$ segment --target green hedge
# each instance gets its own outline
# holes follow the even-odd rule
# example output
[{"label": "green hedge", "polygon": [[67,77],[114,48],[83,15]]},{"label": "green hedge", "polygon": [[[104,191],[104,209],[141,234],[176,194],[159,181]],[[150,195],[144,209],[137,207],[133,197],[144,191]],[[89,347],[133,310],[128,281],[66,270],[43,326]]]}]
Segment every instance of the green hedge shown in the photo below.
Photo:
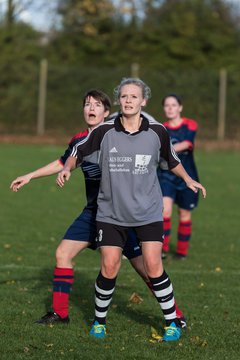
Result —
[{"label": "green hedge", "polygon": [[[46,114],[46,133],[66,133],[70,135],[75,131],[84,127],[82,115],[82,96],[89,88],[99,88],[106,92],[112,97],[114,87],[120,82],[121,78],[131,76],[131,67],[129,63],[126,67],[110,68],[53,66],[49,63],[48,70]],[[217,134],[219,79],[219,71],[187,70],[158,72],[150,69],[140,68],[139,76],[151,87],[152,97],[146,110],[162,122],[164,118],[161,107],[161,98],[168,93],[174,92],[182,96],[184,107],[183,115],[197,120],[199,124],[199,138],[215,139]],[[38,106],[39,64],[28,65],[13,69],[6,65],[0,69],[2,75],[0,79],[0,128],[2,133],[25,133],[32,134],[36,133],[36,127]],[[240,130],[240,72],[228,72],[227,105],[226,137],[232,139],[238,138]],[[114,112],[118,107],[113,107]]]}]

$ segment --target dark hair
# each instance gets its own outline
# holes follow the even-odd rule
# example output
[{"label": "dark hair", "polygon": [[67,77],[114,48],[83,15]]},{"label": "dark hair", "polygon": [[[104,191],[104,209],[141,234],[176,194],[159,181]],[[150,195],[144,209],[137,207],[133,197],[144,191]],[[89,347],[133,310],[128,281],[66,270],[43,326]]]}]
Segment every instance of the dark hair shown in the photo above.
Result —
[{"label": "dark hair", "polygon": [[182,105],[182,98],[178,95],[174,93],[169,93],[171,94],[168,94],[163,98],[161,104],[162,102],[162,106],[164,106],[165,100],[170,97],[172,97],[176,99],[179,105]]},{"label": "dark hair", "polygon": [[86,101],[89,97],[93,97],[95,100],[100,101],[103,105],[106,111],[111,109],[111,101],[109,97],[105,93],[100,90],[94,89],[90,89],[92,90],[87,91],[84,96],[83,99],[83,106],[85,106]]}]

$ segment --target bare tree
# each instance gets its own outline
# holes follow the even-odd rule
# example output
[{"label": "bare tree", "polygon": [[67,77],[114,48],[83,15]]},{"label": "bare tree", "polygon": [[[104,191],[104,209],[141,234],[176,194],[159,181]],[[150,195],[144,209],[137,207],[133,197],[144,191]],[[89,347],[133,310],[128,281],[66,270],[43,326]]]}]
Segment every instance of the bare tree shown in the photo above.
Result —
[{"label": "bare tree", "polygon": [[53,12],[54,7],[57,6],[57,1],[41,0],[37,1],[37,2],[33,0],[7,0],[6,13],[4,19],[5,17],[5,22],[8,27],[11,27],[12,24],[18,21],[21,19],[21,15],[26,11],[30,9],[34,9],[35,12],[39,12],[40,13],[44,9],[46,13],[46,7],[49,11],[49,13]]},{"label": "bare tree", "polygon": [[7,0],[6,20],[6,24],[9,26],[10,26],[14,23],[21,13],[21,12],[25,11],[28,7],[32,5],[33,1],[34,0]]}]

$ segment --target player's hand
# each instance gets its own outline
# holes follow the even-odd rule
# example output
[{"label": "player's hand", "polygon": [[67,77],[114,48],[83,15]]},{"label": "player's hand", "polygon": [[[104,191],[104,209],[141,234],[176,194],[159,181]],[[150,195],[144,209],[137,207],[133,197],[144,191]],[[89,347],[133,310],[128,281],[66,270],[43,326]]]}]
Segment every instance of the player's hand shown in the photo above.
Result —
[{"label": "player's hand", "polygon": [[17,192],[20,188],[29,183],[31,179],[31,176],[29,175],[25,175],[23,176],[18,177],[14,180],[13,180],[10,186],[10,188],[13,192]]},{"label": "player's hand", "polygon": [[71,175],[71,171],[67,170],[61,170],[63,171],[59,172],[57,177],[56,182],[59,187],[63,187],[66,180],[67,181],[68,181]]},{"label": "player's hand", "polygon": [[186,185],[192,190],[196,193],[200,190],[202,191],[203,198],[206,198],[206,189],[199,183],[198,182],[191,179],[190,181],[186,182]]}]

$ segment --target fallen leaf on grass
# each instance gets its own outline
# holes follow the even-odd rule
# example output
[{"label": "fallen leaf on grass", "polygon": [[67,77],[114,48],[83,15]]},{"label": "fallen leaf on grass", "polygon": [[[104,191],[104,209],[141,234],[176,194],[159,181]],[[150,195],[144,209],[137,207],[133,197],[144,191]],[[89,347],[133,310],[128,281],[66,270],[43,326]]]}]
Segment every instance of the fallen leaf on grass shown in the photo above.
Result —
[{"label": "fallen leaf on grass", "polygon": [[138,294],[134,292],[129,299],[130,302],[137,304],[139,304],[143,302],[143,300]]},{"label": "fallen leaf on grass", "polygon": [[28,290],[28,288],[26,287],[22,287],[24,288],[19,288],[18,291],[21,292],[27,292]]},{"label": "fallen leaf on grass", "polygon": [[154,327],[151,327],[151,339],[149,341],[153,343],[155,342],[159,342],[162,341],[162,336],[159,335],[157,331]]},{"label": "fallen leaf on grass", "polygon": [[202,339],[198,336],[194,336],[196,337],[191,337],[191,342],[198,346],[203,347],[209,346],[208,345],[208,344],[206,340],[204,339]]},{"label": "fallen leaf on grass", "polygon": [[7,286],[8,285],[11,285],[16,283],[15,280],[10,280],[6,281]]},{"label": "fallen leaf on grass", "polygon": [[220,267],[216,267],[215,270],[215,272],[221,272],[222,271]]}]

